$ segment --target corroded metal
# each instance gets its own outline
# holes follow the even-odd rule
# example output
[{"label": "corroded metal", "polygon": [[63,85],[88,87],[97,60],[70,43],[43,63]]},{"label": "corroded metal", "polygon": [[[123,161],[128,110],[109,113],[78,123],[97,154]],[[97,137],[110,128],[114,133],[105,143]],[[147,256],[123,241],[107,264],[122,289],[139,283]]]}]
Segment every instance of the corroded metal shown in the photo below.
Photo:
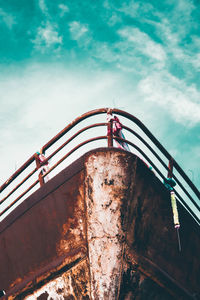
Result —
[{"label": "corroded metal", "polygon": [[87,252],[85,211],[84,196],[84,174],[82,170],[82,164],[74,165],[69,168],[67,172],[60,173],[52,182],[48,182],[19,206],[4,220],[0,223],[0,240],[1,246],[0,262],[1,268],[0,281],[1,285],[5,287],[8,299],[14,299],[18,295],[36,287],[39,282],[44,282],[49,280],[64,269],[68,269],[86,256]]},{"label": "corroded metal", "polygon": [[[41,154],[56,142],[64,135],[75,126],[82,121],[90,117],[100,114],[110,114],[114,113],[122,116],[130,120],[136,124],[146,135],[162,153],[168,160],[172,160],[175,168],[181,176],[182,180],[184,180],[200,200],[200,193],[198,190],[185,173],[178,164],[171,156],[167,151],[152,134],[144,124],[138,119],[134,116],[124,111],[117,109],[103,108],[87,112],[76,119],[68,125],[41,148]],[[37,158],[34,153],[31,158],[10,177],[0,188],[1,193],[18,175],[19,175],[36,159],[37,164]],[[48,159],[57,153],[61,149],[70,141],[77,136],[82,132],[92,127],[100,126],[106,123],[100,123],[87,126],[79,131],[74,135],[70,139],[52,153],[47,159]],[[50,170],[53,170],[61,162],[72,153],[79,148],[89,142],[100,139],[107,138],[105,137],[95,137],[97,138],[90,139],[80,144],[74,148],[69,152],[67,156],[62,157]],[[191,195],[180,181],[173,174],[173,178],[176,180],[178,185],[191,201],[198,211],[200,210],[199,204],[195,201]],[[122,126],[127,130],[131,132],[145,144],[151,151],[154,155],[161,163],[165,168],[165,165],[160,157],[148,144],[140,135],[136,133],[132,130],[125,126]],[[14,188],[7,196],[2,199],[0,203],[2,203],[14,192],[35,173],[35,169],[19,183]],[[175,191],[176,195],[181,203],[183,203],[191,214],[196,220],[199,224],[199,218],[195,216],[195,215],[188,205],[186,201],[181,196],[178,192]],[[29,191],[38,183],[34,181],[30,186],[25,192],[16,198],[16,200],[12,202],[12,205],[9,205],[6,210],[3,210],[2,214],[6,211],[25,195]],[[113,140],[111,127],[113,122],[107,122],[108,129],[108,133],[107,137],[108,141],[108,146],[112,147]],[[42,186],[44,177],[40,173],[39,178],[40,183]],[[135,146],[131,142],[125,141],[128,143],[134,147]],[[162,172],[157,170],[157,171],[160,176]],[[146,157],[145,153],[143,153],[143,157]],[[167,168],[169,172],[170,172],[170,168]],[[140,147],[139,149],[140,153],[141,151]]]},{"label": "corroded metal", "polygon": [[200,272],[199,255],[199,228],[190,215],[180,206],[178,207],[182,226],[181,230],[183,250],[180,254],[177,248],[176,237],[173,227],[169,195],[162,184],[154,174],[147,168],[146,164],[131,153],[114,148],[99,148],[86,154],[49,181],[17,207],[0,225],[0,242],[1,246],[0,259],[1,270],[0,275],[0,289],[5,290],[6,294],[3,299],[13,300],[26,299],[30,300],[35,299],[89,299],[93,300],[110,299],[123,300],[127,299],[146,300],[148,296],[152,299],[193,299],[193,295],[200,292],[199,285]]},{"label": "corroded metal", "polygon": [[[133,154],[113,148],[113,139],[117,139],[112,134],[112,121],[106,123],[98,123],[87,126],[79,130],[45,159],[48,160],[81,133],[93,127],[107,125],[107,135],[90,138],[77,145],[58,160],[46,173],[42,175],[27,188],[14,201],[10,201],[0,214],[1,215],[10,208],[39,182],[43,186],[24,201],[7,216],[0,225],[0,243],[1,247],[0,258],[1,271],[0,276],[0,291],[6,291],[5,299],[13,300],[22,299],[63,299],[120,300],[125,299],[146,300],[148,297],[152,299],[197,299],[200,292],[199,237],[198,219],[192,211],[188,204],[175,189],[175,193],[195,219],[191,218],[182,206],[178,205],[182,227],[180,231],[183,249],[181,256],[177,250],[176,239],[173,229],[169,195],[160,181],[156,178],[155,173],[150,171],[146,162],[150,163],[161,178],[166,178],[159,168],[137,144],[119,138],[141,153],[145,162],[140,160]],[[137,133],[124,125],[123,128],[134,134],[153,154],[175,180],[184,193],[199,210],[198,205],[184,186],[172,172],[172,161],[174,167],[196,195],[200,198],[200,193],[180,167],[142,122],[135,117],[121,110],[104,108],[91,111],[77,118],[41,148],[41,154],[57,141],[76,125],[87,118],[99,114],[118,114],[132,121],[139,127],[170,162],[168,167],[154,149]],[[86,154],[51,180],[44,184],[44,177],[75,151],[87,143],[107,138],[109,147],[92,151]],[[6,200],[42,166],[36,153],[0,187],[1,192],[35,160],[36,167],[1,200],[1,204]]]}]

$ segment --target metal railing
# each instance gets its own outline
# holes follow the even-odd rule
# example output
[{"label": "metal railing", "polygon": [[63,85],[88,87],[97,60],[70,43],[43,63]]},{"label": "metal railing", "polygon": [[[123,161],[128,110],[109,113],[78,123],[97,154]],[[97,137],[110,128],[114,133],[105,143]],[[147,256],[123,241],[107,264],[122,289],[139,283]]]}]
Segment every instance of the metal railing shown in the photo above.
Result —
[{"label": "metal railing", "polygon": [[[115,114],[121,116],[126,120],[131,121],[131,125],[133,124],[142,131],[142,134],[138,133],[128,126],[122,125],[122,128],[127,132],[137,138],[142,143],[142,147],[141,147],[129,140],[114,135],[112,128],[113,124],[112,117],[108,122],[97,123],[85,126],[74,133],[41,162],[38,153],[33,154],[0,188],[1,193],[5,190],[26,170],[35,162],[35,165],[31,171],[23,177],[23,179],[12,188],[0,201],[2,209],[1,208],[0,216],[2,216],[13,207],[29,192],[38,184],[41,186],[45,184],[44,178],[73,153],[83,146],[89,143],[100,140],[107,140],[107,147],[113,147],[113,141],[115,140],[127,143],[127,144],[135,149],[142,157],[146,161],[151,165],[160,179],[165,179],[168,171],[168,177],[173,177],[177,184],[177,188],[174,189],[176,196],[179,201],[189,212],[199,225],[200,223],[200,192],[175,160],[141,121],[134,116],[124,111],[117,109],[102,108],[90,111],[77,118],[55,136],[41,148],[40,153],[43,154],[52,146],[80,123],[84,120],[97,115],[104,114],[110,115]],[[38,177],[15,198],[11,201],[9,201],[10,197],[32,177],[43,166],[48,163],[50,159],[76,138],[84,132],[88,131],[92,128],[106,126],[107,128],[107,134],[93,137],[78,144],[60,158],[52,165],[49,168],[45,173],[39,172]],[[147,154],[147,152],[151,153],[152,159]],[[148,138],[151,143],[152,145],[148,142]],[[145,147],[148,151],[144,151]],[[192,196],[195,195],[196,199]]]}]

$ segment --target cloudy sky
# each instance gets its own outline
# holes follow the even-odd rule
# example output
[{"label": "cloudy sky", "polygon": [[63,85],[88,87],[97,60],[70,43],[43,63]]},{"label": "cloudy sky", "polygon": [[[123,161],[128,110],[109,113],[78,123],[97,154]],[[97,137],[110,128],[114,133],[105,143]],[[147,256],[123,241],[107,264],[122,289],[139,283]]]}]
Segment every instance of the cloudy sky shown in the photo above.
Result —
[{"label": "cloudy sky", "polygon": [[196,185],[200,188],[200,83],[200,2],[195,0],[178,0],[150,1],[126,0],[122,1],[102,0],[91,1],[67,0],[0,0],[0,138],[0,179],[2,183],[29,157],[77,116],[92,109],[104,107],[114,107],[122,109],[134,115],[144,123],[174,157]]}]

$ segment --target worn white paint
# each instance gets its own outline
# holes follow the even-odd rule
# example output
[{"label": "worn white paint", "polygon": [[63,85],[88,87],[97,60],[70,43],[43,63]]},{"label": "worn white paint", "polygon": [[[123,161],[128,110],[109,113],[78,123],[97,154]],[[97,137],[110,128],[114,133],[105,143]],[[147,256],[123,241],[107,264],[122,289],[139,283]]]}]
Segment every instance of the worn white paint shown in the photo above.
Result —
[{"label": "worn white paint", "polygon": [[47,300],[51,299],[58,300],[64,300],[64,295],[73,295],[74,292],[72,286],[72,278],[70,272],[62,274],[63,275],[57,278],[56,278],[40,288],[41,289],[36,290],[33,294],[26,297],[25,296],[25,300],[35,300],[42,295],[46,295],[47,299]]},{"label": "worn white paint", "polygon": [[[61,300],[70,299],[79,300],[83,296],[88,296],[88,298],[90,294],[89,279],[89,274],[88,263],[87,259],[84,259],[71,269],[57,277],[45,284],[40,288],[36,290],[30,295],[27,296],[23,299],[28,300],[35,300],[39,299],[56,300]],[[81,283],[85,283],[84,285]]]},{"label": "worn white paint", "polygon": [[123,155],[123,153],[115,152],[116,153],[105,152],[103,155],[98,153],[89,156],[86,162],[86,198],[88,218],[88,230],[87,228],[90,267],[91,281],[91,299],[95,299],[103,300],[107,299],[112,300],[116,299],[117,294],[119,290],[119,286],[121,274],[123,251],[123,243],[122,241],[125,233],[122,228],[121,213],[121,206],[123,201],[125,201],[125,195],[128,188],[127,171],[128,162],[123,159],[123,165],[120,159]]}]

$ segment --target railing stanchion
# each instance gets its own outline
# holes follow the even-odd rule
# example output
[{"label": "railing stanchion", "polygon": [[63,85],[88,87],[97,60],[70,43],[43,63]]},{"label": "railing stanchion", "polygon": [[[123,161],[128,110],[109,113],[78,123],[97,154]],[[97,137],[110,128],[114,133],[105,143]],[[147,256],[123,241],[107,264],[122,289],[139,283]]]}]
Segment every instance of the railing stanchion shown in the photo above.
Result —
[{"label": "railing stanchion", "polygon": [[108,147],[113,147],[113,124],[112,115],[112,111],[110,110],[108,110],[107,115],[107,133]]},{"label": "railing stanchion", "polygon": [[[178,245],[179,250],[181,253],[181,244],[179,232],[180,225],[179,221],[179,217],[177,205],[174,190],[174,188],[173,188],[176,184],[176,183],[172,181],[170,185],[171,185],[170,193],[171,201],[172,211],[173,213],[174,227],[177,233]],[[169,160],[168,169],[168,176],[167,174],[168,179],[172,179],[173,175],[173,159],[172,156]]]},{"label": "railing stanchion", "polygon": [[[35,154],[35,158],[37,170],[39,170],[41,167],[41,163],[39,157],[39,156],[36,152]],[[42,176],[42,171],[40,171],[38,175],[38,179],[39,179],[40,186],[44,185],[44,178]]]},{"label": "railing stanchion", "polygon": [[172,178],[173,176],[173,158],[170,158],[169,161],[168,167],[169,171],[168,169],[168,175],[167,176],[168,178]]},{"label": "railing stanchion", "polygon": [[108,147],[113,147],[113,140],[112,125],[112,120],[108,122],[107,132],[108,142]]}]

